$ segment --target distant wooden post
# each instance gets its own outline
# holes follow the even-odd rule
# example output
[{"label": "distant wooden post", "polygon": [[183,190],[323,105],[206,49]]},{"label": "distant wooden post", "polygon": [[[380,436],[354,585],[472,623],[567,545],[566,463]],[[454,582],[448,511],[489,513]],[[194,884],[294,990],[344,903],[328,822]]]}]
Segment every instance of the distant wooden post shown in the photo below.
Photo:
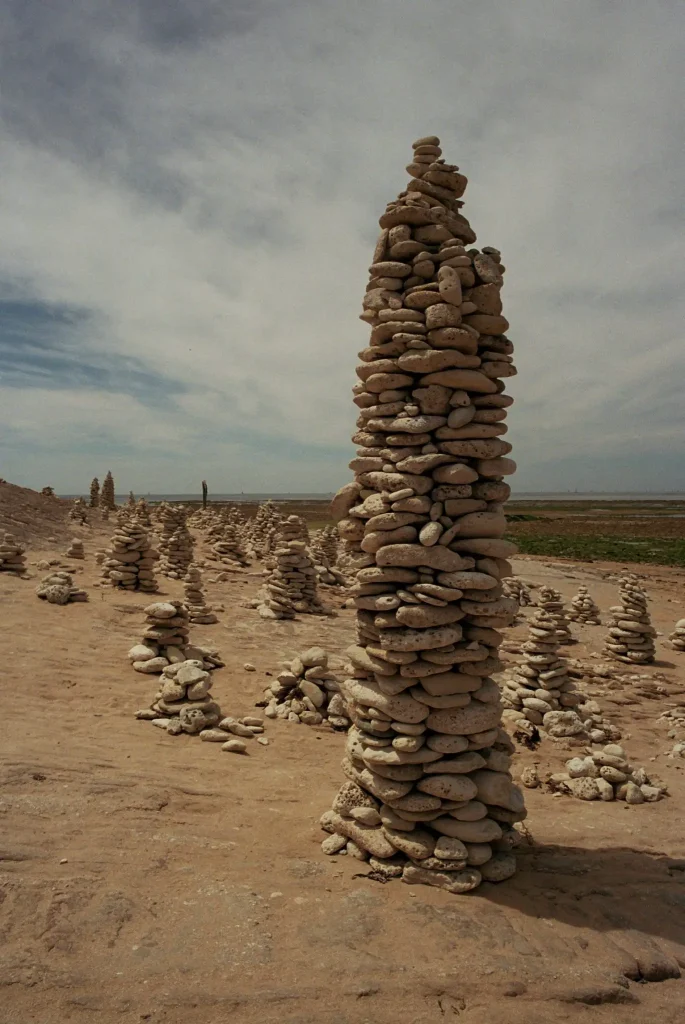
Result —
[{"label": "distant wooden post", "polygon": [[204,479],[202,482],[202,499],[203,509],[206,509],[207,505],[207,501],[208,489],[207,484]]}]

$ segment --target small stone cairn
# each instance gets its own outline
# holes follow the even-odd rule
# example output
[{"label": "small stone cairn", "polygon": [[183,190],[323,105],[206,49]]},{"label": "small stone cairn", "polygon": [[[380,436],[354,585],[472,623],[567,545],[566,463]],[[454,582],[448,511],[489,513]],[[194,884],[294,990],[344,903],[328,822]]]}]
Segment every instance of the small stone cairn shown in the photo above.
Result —
[{"label": "small stone cairn", "polygon": [[681,619],[675,623],[674,631],[669,634],[668,639],[673,649],[678,651],[685,652],[685,619]]},{"label": "small stone cairn", "polygon": [[596,625],[601,625],[600,609],[589,593],[588,588],[584,585],[580,585],[576,596],[572,599],[568,616],[570,620],[585,624]]},{"label": "small stone cairn", "polygon": [[155,563],[159,556],[158,552],[153,549],[149,534],[145,526],[136,517],[124,522],[118,522],[103,561],[103,580],[116,587],[131,590],[153,593],[158,590],[154,569]]},{"label": "small stone cairn", "polygon": [[206,603],[202,585],[202,573],[199,567],[195,565],[190,565],[184,578],[184,599],[191,623],[206,624],[214,624],[218,622],[218,617]]},{"label": "small stone cairn", "polygon": [[65,571],[55,571],[44,577],[36,589],[36,593],[38,597],[52,604],[64,605],[71,602],[84,602],[88,600],[88,596],[85,590],[73,586],[72,575]]},{"label": "small stone cairn", "polygon": [[76,498],[74,503],[68,514],[68,519],[78,523],[81,525],[87,525],[87,509],[85,503],[81,498]]},{"label": "small stone cairn", "polygon": [[91,508],[97,508],[100,503],[100,486],[98,478],[93,478],[90,487],[90,493],[89,504]]},{"label": "small stone cairn", "polygon": [[647,597],[637,578],[631,574],[621,578],[619,584],[620,604],[610,608],[611,617],[609,630],[604,646],[605,654],[612,659],[631,664],[645,664],[653,662],[655,658],[655,646],[654,639],[656,632],[653,628],[647,606]]},{"label": "small stone cairn", "polygon": [[601,750],[593,752],[584,757],[574,757],[565,763],[566,772],[552,774],[547,781],[547,786],[550,791],[565,793],[586,801],[598,800],[605,801],[622,800],[630,804],[658,801],[666,792],[665,787],[652,784],[644,767],[636,768],[629,762],[623,747],[610,743]]},{"label": "small stone cairn", "polygon": [[137,501],[135,509],[135,513],[138,519],[149,529],[151,529],[153,525],[149,506],[145,499],[142,498]]},{"label": "small stone cairn", "polygon": [[533,603],[530,584],[519,577],[513,576],[502,579],[502,585],[503,595],[517,601],[519,607],[529,606]]},{"label": "small stone cairn", "polygon": [[100,507],[109,511],[116,510],[115,492],[114,483],[111,471],[108,471],[102,485],[100,496]]},{"label": "small stone cairn", "polygon": [[159,520],[161,524],[161,532],[159,544],[160,556],[160,572],[167,577],[174,579],[182,579],[193,559],[193,552],[194,542],[186,523],[186,510],[181,506],[173,506],[163,502],[158,511]]},{"label": "small stone cairn", "polygon": [[281,523],[274,553],[274,564],[257,598],[252,604],[257,607],[261,617],[267,619],[295,618],[296,613],[326,614],[317,594],[316,571],[307,550],[307,544],[302,538],[302,520],[297,516],[290,516]]},{"label": "small stone cairn", "polygon": [[146,623],[142,643],[130,648],[128,656],[134,670],[146,674],[154,674],[159,673],[170,664],[185,662],[189,631],[189,613],[183,602],[178,599],[162,602],[155,602],[144,609]]},{"label": "small stone cairn", "polygon": [[81,560],[85,558],[84,545],[82,540],[75,538],[71,538],[69,546],[65,554],[67,557]]},{"label": "small stone cairn", "polygon": [[245,534],[248,550],[257,558],[262,558],[271,551],[275,540],[277,529],[283,518],[274,502],[269,499],[264,503],[259,505],[255,517],[246,525]]},{"label": "small stone cairn", "polygon": [[539,608],[543,610],[556,625],[556,637],[559,643],[564,645],[576,642],[570,630],[569,621],[562,596],[555,588],[544,585],[539,588],[537,604]]},{"label": "small stone cairn", "polygon": [[361,352],[354,403],[358,406],[357,456],[350,464],[356,479],[339,490],[331,506],[342,539],[354,554],[358,644],[348,651],[354,672],[340,684],[351,719],[343,770],[347,778],[321,825],[330,835],[321,846],[326,853],[343,852],[367,859],[379,877],[401,876],[405,882],[435,885],[455,894],[475,889],[482,880],[501,881],[515,873],[516,822],[525,819],[524,799],[509,774],[513,744],[502,727],[499,689],[491,677],[499,668],[500,629],[510,625],[517,605],[502,595],[501,579],[512,573],[507,559],[516,549],[504,536],[507,524],[502,508],[511,491],[503,478],[514,471],[504,420],[512,399],[504,393],[504,378],[516,374],[500,297],[503,269],[498,250],[469,248],[476,236],[461,211],[466,178],[442,160],[438,138],[426,137],[415,142],[408,187],[380,218],[382,231],[373,257],[362,317],[371,327],[370,345]]},{"label": "small stone cairn", "polygon": [[0,537],[0,572],[6,572],[21,576],[26,572],[26,566],[25,547],[10,532],[5,532]]},{"label": "small stone cairn", "polygon": [[249,565],[243,550],[237,527],[233,523],[223,520],[215,530],[213,535],[217,537],[212,547],[212,558],[223,566],[230,568],[243,568]]},{"label": "small stone cairn", "polygon": [[330,562],[319,537],[315,535],[309,547],[309,553],[316,571],[317,578],[317,582],[322,585],[337,587],[346,586],[348,583],[346,576],[338,569],[332,566]]},{"label": "small stone cairn", "polygon": [[322,648],[312,647],[290,661],[284,662],[282,671],[264,692],[264,699],[256,706],[265,706],[266,718],[281,718],[288,721],[312,725],[319,725],[326,721],[335,729],[348,729],[350,722],[340,690],[340,684],[334,672],[329,669],[329,656]]}]

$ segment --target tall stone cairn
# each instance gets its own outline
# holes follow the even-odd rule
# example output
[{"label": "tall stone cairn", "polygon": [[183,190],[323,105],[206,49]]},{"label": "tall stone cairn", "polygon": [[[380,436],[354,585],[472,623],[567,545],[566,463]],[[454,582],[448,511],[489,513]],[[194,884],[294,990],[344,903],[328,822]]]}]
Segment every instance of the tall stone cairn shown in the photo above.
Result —
[{"label": "tall stone cairn", "polygon": [[637,578],[630,573],[619,580],[620,604],[610,608],[610,626],[604,647],[606,654],[611,658],[630,664],[645,664],[653,662],[655,658],[655,647],[654,638],[656,633],[652,625],[647,605],[647,597]]},{"label": "tall stone cairn", "polygon": [[0,536],[0,572],[7,572],[22,576],[26,571],[26,563],[25,548],[10,532],[6,532]]},{"label": "tall stone cairn", "polygon": [[601,625],[601,613],[599,608],[589,593],[588,588],[584,585],[580,585],[577,593],[571,602],[568,617],[570,620],[585,624],[597,625]]},{"label": "tall stone cairn", "polygon": [[296,612],[318,614],[325,614],[318,596],[316,570],[307,549],[306,541],[302,537],[302,520],[297,516],[290,516],[280,525],[274,555],[274,563],[256,601],[260,617],[267,619],[295,618]]},{"label": "tall stone cairn", "polygon": [[249,563],[244,554],[238,530],[235,525],[224,518],[219,526],[213,530],[213,535],[216,539],[212,547],[212,558],[227,567],[246,567]]},{"label": "tall stone cairn", "polygon": [[137,501],[135,510],[137,518],[149,529],[153,527],[149,504],[142,498]]},{"label": "tall stone cairn", "polygon": [[90,487],[90,493],[89,504],[91,508],[95,508],[99,506],[100,502],[100,485],[97,477],[92,480]]},{"label": "tall stone cairn", "polygon": [[538,607],[543,610],[556,625],[556,638],[561,645],[576,642],[570,630],[569,620],[562,596],[555,588],[544,585],[539,588],[538,599]]},{"label": "tall stone cairn", "polygon": [[160,565],[160,572],[170,578],[181,579],[185,574],[193,559],[194,540],[186,524],[186,510],[182,507],[162,503],[157,511],[161,527],[159,546],[161,556]]},{"label": "tall stone cairn", "polygon": [[159,554],[153,547],[147,528],[134,517],[127,520],[118,522],[103,561],[103,579],[116,587],[148,593],[156,592],[158,588],[154,570]]},{"label": "tall stone cairn", "polygon": [[190,622],[201,624],[214,624],[218,622],[217,616],[206,603],[202,581],[202,573],[199,567],[195,565],[190,565],[184,578],[184,601],[188,610]]},{"label": "tall stone cairn", "polygon": [[100,507],[112,511],[116,508],[114,483],[111,471],[108,471],[102,485],[100,496]]},{"label": "tall stone cairn", "polygon": [[497,249],[465,249],[476,237],[460,210],[467,179],[442,161],[437,137],[416,141],[408,188],[384,212],[361,317],[371,325],[370,346],[361,352],[354,400],[359,409],[356,457],[350,464],[356,479],[339,490],[331,506],[341,536],[355,551],[358,644],[348,651],[352,671],[341,687],[352,722],[342,768],[348,780],[323,818],[324,851],[332,854],[348,844],[348,853],[367,858],[379,873],[464,893],[484,880],[501,881],[515,873],[516,822],[525,818],[524,799],[509,775],[513,745],[502,726],[499,690],[491,675],[499,669],[500,628],[511,624],[517,603],[502,596],[501,577],[512,574],[507,558],[516,548],[502,537],[507,526],[502,507],[511,490],[502,478],[514,471],[504,420],[512,399],[504,394],[503,378],[515,374],[500,298],[503,270]]},{"label": "tall stone cairn", "polygon": [[82,498],[76,498],[74,503],[68,514],[68,519],[81,525],[87,525],[88,521],[87,516],[87,507]]}]

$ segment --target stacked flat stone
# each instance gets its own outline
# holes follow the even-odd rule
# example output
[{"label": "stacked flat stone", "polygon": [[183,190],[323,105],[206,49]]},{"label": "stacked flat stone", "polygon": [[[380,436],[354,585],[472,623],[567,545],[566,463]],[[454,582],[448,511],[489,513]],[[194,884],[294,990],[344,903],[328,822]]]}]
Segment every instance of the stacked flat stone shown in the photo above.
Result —
[{"label": "stacked flat stone", "polygon": [[114,483],[111,471],[108,471],[102,485],[100,495],[100,507],[112,511],[116,510],[115,492]]},{"label": "stacked flat stone", "polygon": [[87,509],[85,503],[81,498],[76,498],[74,503],[68,514],[68,519],[82,525],[86,525],[88,521],[87,516]]},{"label": "stacked flat stone", "polygon": [[237,527],[223,518],[220,525],[213,531],[213,535],[217,537],[212,547],[212,558],[225,566],[233,568],[242,568],[250,565],[244,553]]},{"label": "stacked flat stone", "polygon": [[324,610],[318,597],[316,571],[308,552],[306,543],[302,538],[301,519],[297,516],[289,516],[280,524],[276,546],[274,550],[274,563],[256,601],[260,617],[267,619],[295,618],[296,613],[324,614]]},{"label": "stacked flat stone", "polygon": [[72,575],[65,571],[57,571],[45,576],[36,589],[37,596],[49,603],[63,605],[72,602],[84,602],[88,600],[88,596],[85,590],[74,587]]},{"label": "stacked flat stone", "polygon": [[[506,719],[515,721],[522,717],[535,726],[553,727],[558,720],[564,722],[565,718],[558,719],[558,712],[576,708],[585,698],[575,690],[575,680],[569,675],[567,663],[559,654],[560,644],[557,615],[538,607],[529,621],[529,636],[521,646],[522,660],[511,672],[504,675],[501,682],[502,698]],[[553,718],[546,718],[552,712]]]},{"label": "stacked flat stone", "polygon": [[189,618],[191,623],[206,624],[213,624],[218,622],[217,616],[206,603],[202,586],[202,572],[198,566],[190,565],[184,578],[184,600],[188,610]]},{"label": "stacked flat stone", "polygon": [[160,686],[149,708],[136,711],[136,718],[151,721],[156,725],[165,729],[170,735],[197,734],[218,724],[222,717],[220,706],[211,697],[212,677],[199,660],[183,660],[172,664],[166,664],[161,671]]},{"label": "stacked flat stone", "polygon": [[338,558],[339,539],[337,525],[328,524],[320,530],[320,534],[321,546],[331,566],[335,566],[337,562]]},{"label": "stacked flat stone", "polygon": [[138,519],[149,529],[151,529],[153,524],[149,506],[145,499],[141,498],[136,503],[135,513]]},{"label": "stacked flat stone", "polygon": [[668,638],[673,649],[679,651],[685,651],[685,619],[682,619],[675,623],[674,631],[670,633]]},{"label": "stacked flat stone", "polygon": [[73,537],[70,541],[69,546],[65,554],[68,557],[78,559],[84,559],[85,557],[83,541]]},{"label": "stacked flat stone", "polygon": [[275,503],[269,499],[264,503],[259,505],[255,517],[247,524],[246,537],[249,547],[256,557],[261,558],[271,550],[275,536],[275,529],[281,521],[282,517]]},{"label": "stacked flat stone", "polygon": [[352,721],[343,769],[348,778],[321,824],[332,835],[322,844],[326,853],[341,849],[372,858],[373,867],[411,883],[433,884],[454,892],[470,891],[483,880],[503,880],[515,872],[513,823],[526,817],[523,799],[510,774],[511,741],[502,727],[499,691],[491,676],[498,668],[499,629],[511,623],[517,604],[502,596],[501,578],[512,573],[506,558],[516,550],[503,536],[507,525],[502,508],[511,490],[502,478],[515,470],[504,435],[508,398],[502,378],[515,374],[500,298],[503,270],[497,249],[465,249],[476,237],[460,210],[466,179],[442,160],[437,138],[429,137],[416,142],[408,189],[383,214],[362,316],[372,327],[370,346],[361,352],[354,400],[359,409],[355,482],[345,485],[331,504],[341,537],[355,553],[358,644],[349,651],[354,673],[341,686]]},{"label": "stacked flat stone", "polygon": [[193,559],[193,550],[194,542],[186,523],[186,510],[181,506],[173,506],[163,502],[159,507],[158,514],[161,530],[159,545],[160,555],[160,572],[167,577],[174,579],[182,579]]},{"label": "stacked flat stone", "polygon": [[89,503],[91,508],[95,508],[99,506],[100,502],[100,487],[98,478],[93,478],[90,487],[90,494]]},{"label": "stacked flat stone", "polygon": [[146,620],[142,643],[135,645],[128,651],[128,656],[134,670],[146,674],[157,674],[170,664],[183,663],[187,657],[189,626],[188,610],[180,599],[162,602],[155,602],[144,609]]},{"label": "stacked flat stone", "polygon": [[580,584],[577,595],[572,599],[568,616],[570,620],[585,624],[597,625],[601,624],[600,610],[590,594],[586,586]]},{"label": "stacked flat stone", "polygon": [[267,718],[280,718],[293,722],[311,725],[319,725],[326,721],[334,728],[347,729],[350,725],[337,676],[329,667],[329,656],[323,649],[315,647],[307,650],[290,661],[284,662],[282,671],[264,692],[264,699],[257,705],[266,707],[265,714]]},{"label": "stacked flat stone", "polygon": [[609,630],[604,646],[604,651],[608,657],[630,664],[645,664],[653,662],[655,658],[655,646],[654,639],[656,632],[653,628],[647,606],[647,597],[637,578],[631,574],[621,578],[619,584],[620,604],[610,608],[611,617]]},{"label": "stacked flat stone", "polygon": [[537,604],[556,624],[556,636],[560,644],[569,644],[575,641],[570,629],[569,620],[562,596],[557,590],[549,586],[544,585],[539,588]]},{"label": "stacked flat stone", "polygon": [[658,801],[666,792],[665,787],[652,784],[644,767],[637,768],[630,763],[623,747],[610,743],[601,750],[593,752],[585,757],[575,757],[566,762],[566,772],[552,774],[548,780],[548,788],[554,791],[566,793],[586,801],[598,800],[605,801],[622,800],[630,804]]},{"label": "stacked flat stone", "polygon": [[516,601],[519,607],[528,606],[532,604],[531,586],[527,582],[520,578],[515,576],[512,576],[502,579],[502,587],[504,596],[511,598]]},{"label": "stacked flat stone", "polygon": [[103,578],[115,587],[148,593],[154,593],[159,589],[153,568],[160,555],[153,548],[148,530],[140,521],[133,517],[126,521],[118,521],[103,562]]},{"label": "stacked flat stone", "polygon": [[331,564],[319,536],[315,535],[309,547],[309,553],[316,571],[318,583],[323,585],[340,587],[347,586],[348,582],[347,578],[344,573]]},{"label": "stacked flat stone", "polygon": [[5,572],[12,573],[16,575],[23,575],[26,571],[26,566],[25,547],[10,532],[4,532],[0,537],[0,572]]}]

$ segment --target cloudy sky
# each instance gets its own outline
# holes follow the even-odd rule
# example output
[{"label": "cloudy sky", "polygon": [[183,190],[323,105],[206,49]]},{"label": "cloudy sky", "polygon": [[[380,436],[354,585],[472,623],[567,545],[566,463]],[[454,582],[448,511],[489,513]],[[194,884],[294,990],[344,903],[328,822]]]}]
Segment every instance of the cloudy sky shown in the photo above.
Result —
[{"label": "cloudy sky", "polygon": [[465,210],[482,244],[500,247],[507,267],[504,300],[520,375],[509,386],[516,399],[510,422],[519,490],[685,490],[685,346],[682,69],[685,16],[678,0],[479,0],[107,0],[2,0],[0,7],[2,110],[0,129],[0,476],[22,485],[79,493],[111,467],[120,491],[191,492],[205,476],[212,491],[329,491],[347,480],[355,409],[348,389],[368,330],[358,317],[379,214],[404,185],[411,140],[428,132],[440,135],[445,156],[470,177]]}]

